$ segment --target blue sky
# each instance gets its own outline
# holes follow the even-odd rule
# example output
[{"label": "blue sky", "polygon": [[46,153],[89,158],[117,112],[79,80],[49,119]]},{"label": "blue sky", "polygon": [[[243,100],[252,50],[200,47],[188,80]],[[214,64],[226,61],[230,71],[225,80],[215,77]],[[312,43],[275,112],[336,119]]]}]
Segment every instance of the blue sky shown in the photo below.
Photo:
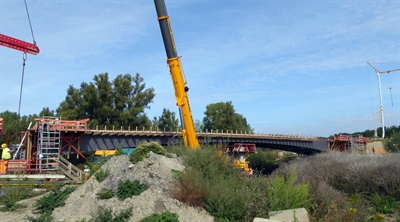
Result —
[{"label": "blue sky", "polygon": [[[376,72],[366,63],[370,62],[381,71],[400,68],[400,0],[340,1],[277,1],[179,0],[165,0],[178,52],[181,58],[190,90],[189,98],[194,120],[201,120],[204,116],[205,107],[212,103],[232,101],[237,113],[242,114],[256,132],[260,132],[328,136],[336,133],[362,131],[375,128],[378,116],[371,114],[379,111],[379,92]],[[79,88],[82,82],[91,82],[96,74],[108,72],[111,80],[119,74],[140,73],[147,87],[154,87],[156,95],[154,101],[146,112],[149,117],[160,116],[163,108],[177,112],[172,83],[166,63],[166,57],[153,0],[137,1],[87,0],[83,1],[29,0],[27,2],[35,38],[41,51],[37,56],[29,55],[26,62],[21,111],[22,115],[38,113],[45,107],[55,110],[64,99],[69,85]],[[0,112],[7,110],[18,112],[18,107],[22,67],[22,53],[5,47],[0,47]],[[0,0],[0,33],[30,42],[32,38],[23,0]],[[382,92],[385,122],[385,126],[400,125],[400,71],[381,75]]]}]

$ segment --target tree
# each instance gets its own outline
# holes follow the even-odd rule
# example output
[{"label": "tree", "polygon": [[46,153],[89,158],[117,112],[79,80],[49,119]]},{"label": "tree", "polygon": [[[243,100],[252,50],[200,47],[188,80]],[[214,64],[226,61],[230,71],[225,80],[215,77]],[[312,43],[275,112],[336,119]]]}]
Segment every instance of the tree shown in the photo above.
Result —
[{"label": "tree", "polygon": [[54,110],[50,110],[49,107],[44,107],[40,113],[39,112],[39,117],[48,116],[55,116],[55,114]]},{"label": "tree", "polygon": [[203,119],[204,129],[212,130],[220,130],[218,131],[225,130],[223,131],[230,130],[239,131],[245,132],[245,131],[249,132],[253,131],[247,121],[241,114],[237,114],[231,101],[225,103],[221,102],[207,105],[205,113],[205,117]]},{"label": "tree", "polygon": [[20,118],[20,122],[18,128],[19,129],[16,129],[17,125],[18,115],[16,112],[5,111],[5,112],[0,113],[0,118],[1,116],[4,120],[3,132],[1,136],[0,137],[0,142],[3,143],[3,142],[8,144],[12,143],[17,142],[17,136],[20,132],[25,131],[28,127],[30,122],[34,123],[34,118],[38,117],[36,116],[38,115],[29,115],[27,116],[25,115]]},{"label": "tree", "polygon": [[158,117],[154,117],[153,122],[153,127],[157,127],[160,130],[165,131],[163,130],[172,132],[177,130],[179,127],[179,121],[175,116],[175,112],[172,112],[168,109],[166,109],[164,108],[161,116],[157,118]]},{"label": "tree", "polygon": [[203,122],[200,120],[196,119],[194,123],[195,128],[197,132],[199,132],[203,131],[204,127]]},{"label": "tree", "polygon": [[118,128],[122,127],[125,129],[139,127],[143,127],[150,128],[151,122],[144,112],[146,108],[150,108],[149,104],[152,102],[155,95],[153,87],[147,89],[142,77],[137,73],[134,77],[129,74],[118,75],[111,83],[107,72],[94,76],[93,82],[87,83],[83,82],[79,90],[70,85],[67,91],[67,96],[57,109],[57,114],[64,119],[81,119],[90,118],[88,125],[91,128],[107,126],[109,130],[112,126]]}]

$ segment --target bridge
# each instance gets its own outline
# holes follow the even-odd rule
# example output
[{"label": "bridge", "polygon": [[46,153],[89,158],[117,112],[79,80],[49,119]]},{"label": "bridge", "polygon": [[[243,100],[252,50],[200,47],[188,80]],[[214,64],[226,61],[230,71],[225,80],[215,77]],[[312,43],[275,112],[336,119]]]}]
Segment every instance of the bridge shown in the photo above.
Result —
[{"label": "bridge", "polygon": [[[328,141],[316,137],[293,135],[259,133],[248,133],[228,131],[210,131],[196,133],[201,144],[212,143],[228,144],[239,143],[254,143],[257,147],[262,148],[276,149],[309,155],[315,153],[328,151]],[[86,130],[82,137],[81,148],[81,152],[85,152],[94,151],[98,149],[110,149],[122,147],[135,147],[141,142],[148,142],[155,141],[163,145],[174,144],[181,143],[181,132],[168,132],[156,130],[139,130]]]},{"label": "bridge", "polygon": [[[126,129],[106,129],[91,129],[86,126],[89,119],[78,120],[60,120],[54,117],[45,117],[34,119],[37,121],[35,125],[29,129],[26,144],[26,148],[21,154],[22,159],[33,159],[38,158],[38,154],[51,157],[60,154],[65,155],[68,160],[71,154],[85,158],[84,153],[91,152],[101,149],[131,148],[136,147],[142,142],[150,142],[154,141],[165,146],[171,144],[182,144],[182,136],[180,131],[170,132],[157,129]],[[225,146],[231,145],[235,143],[253,143],[259,148],[267,148],[293,152],[308,155],[320,152],[325,152],[329,150],[329,141],[313,136],[293,135],[289,135],[269,133],[254,133],[231,131],[206,130],[205,132],[197,132],[197,136],[201,144],[221,144]]]}]

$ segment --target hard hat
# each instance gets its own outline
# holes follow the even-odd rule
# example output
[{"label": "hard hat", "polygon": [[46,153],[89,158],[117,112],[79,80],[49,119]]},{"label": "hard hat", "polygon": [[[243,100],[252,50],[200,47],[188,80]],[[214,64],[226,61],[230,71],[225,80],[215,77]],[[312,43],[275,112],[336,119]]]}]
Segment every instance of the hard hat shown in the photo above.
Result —
[{"label": "hard hat", "polygon": [[8,144],[4,143],[1,145],[1,149],[2,147],[3,149],[7,147],[7,145]]}]

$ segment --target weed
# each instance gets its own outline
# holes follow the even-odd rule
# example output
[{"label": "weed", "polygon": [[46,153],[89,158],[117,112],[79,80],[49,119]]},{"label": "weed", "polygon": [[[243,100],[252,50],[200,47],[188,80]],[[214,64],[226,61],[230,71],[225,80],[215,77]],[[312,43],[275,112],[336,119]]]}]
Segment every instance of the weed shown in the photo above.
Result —
[{"label": "weed", "polygon": [[143,222],[179,222],[178,218],[179,216],[175,213],[168,212],[164,212],[160,215],[161,214],[153,214],[147,217],[140,221]]},{"label": "weed", "polygon": [[107,208],[100,206],[95,214],[92,214],[92,219],[89,220],[89,222],[107,222],[111,221],[116,222],[128,222],[132,214],[132,211],[133,207],[130,207],[126,209],[119,212],[120,213],[114,212],[114,214],[111,208]]},{"label": "weed", "polygon": [[37,217],[29,216],[29,215],[25,218],[30,222],[51,222],[53,221],[53,217],[51,216],[51,212],[47,212],[47,213],[42,214]]},{"label": "weed", "polygon": [[34,206],[34,213],[38,213],[42,214],[51,213],[55,208],[60,207],[65,205],[65,201],[70,193],[71,193],[77,188],[75,187],[70,187],[72,186],[67,187],[63,187],[59,186],[60,187],[57,187],[52,191],[41,198],[37,200]]},{"label": "weed", "polygon": [[271,206],[270,210],[281,210],[299,208],[303,207],[307,209],[311,207],[310,187],[310,183],[299,184],[295,184],[297,179],[297,173],[294,171],[292,171],[286,176],[276,175],[272,178],[270,190],[269,188],[268,195]]},{"label": "weed", "polygon": [[124,200],[127,198],[131,198],[133,195],[137,196],[148,188],[148,185],[146,184],[139,184],[141,183],[137,180],[135,180],[132,182],[128,180],[124,181],[126,182],[120,182],[119,186],[118,187],[117,195],[118,199],[123,201]]},{"label": "weed", "polygon": [[396,208],[397,210],[397,205],[394,198],[390,196],[380,196],[380,195],[376,193],[372,198],[371,202],[372,202],[373,205],[376,212],[382,214],[388,214],[393,213]]},{"label": "weed", "polygon": [[27,206],[22,204],[18,204],[17,202],[31,196],[30,192],[30,188],[26,186],[11,186],[7,187],[2,187],[1,192],[3,192],[5,195],[0,198],[0,203],[4,205],[4,206],[0,208],[0,211],[13,211],[19,208],[24,208]]},{"label": "weed", "polygon": [[113,197],[114,195],[113,191],[111,190],[113,189],[108,189],[104,188],[101,190],[102,191],[96,194],[99,199],[109,199]]},{"label": "weed", "polygon": [[108,168],[105,170],[100,169],[95,172],[94,175],[96,178],[98,182],[100,182],[104,181],[105,178],[110,174],[110,170]]},{"label": "weed", "polygon": [[115,154],[115,156],[126,155],[123,151],[122,146],[121,144],[120,146],[117,150]]}]

